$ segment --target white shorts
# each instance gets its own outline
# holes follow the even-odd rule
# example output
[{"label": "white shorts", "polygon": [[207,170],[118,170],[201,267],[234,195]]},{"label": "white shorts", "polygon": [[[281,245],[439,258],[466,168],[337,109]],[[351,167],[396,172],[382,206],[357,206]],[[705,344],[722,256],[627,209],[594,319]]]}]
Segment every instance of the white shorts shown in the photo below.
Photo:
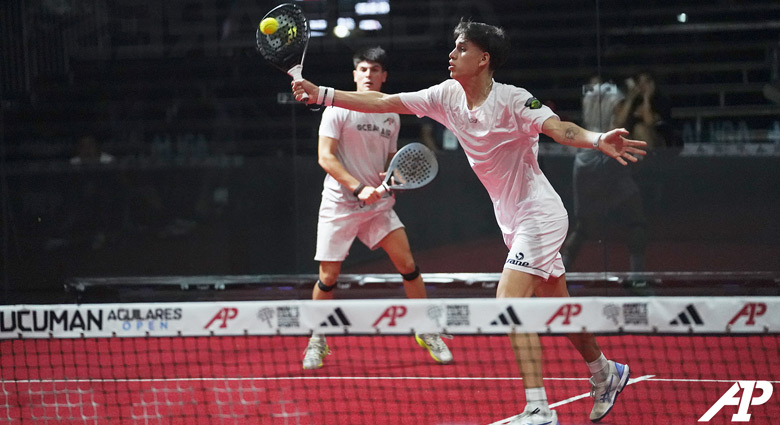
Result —
[{"label": "white shorts", "polygon": [[565,270],[560,252],[568,230],[568,217],[556,221],[544,222],[536,222],[530,221],[522,223],[517,232],[512,238],[511,245],[504,267],[515,270],[539,276],[547,280],[551,277],[558,277],[564,274]]},{"label": "white shorts", "polygon": [[357,202],[338,203],[323,199],[320,207],[316,246],[315,261],[328,261],[341,262],[347,257],[352,244],[356,237],[369,248],[373,250],[377,248],[379,243],[392,231],[404,227],[402,223],[392,208],[394,204],[393,198],[387,198],[360,209]]}]

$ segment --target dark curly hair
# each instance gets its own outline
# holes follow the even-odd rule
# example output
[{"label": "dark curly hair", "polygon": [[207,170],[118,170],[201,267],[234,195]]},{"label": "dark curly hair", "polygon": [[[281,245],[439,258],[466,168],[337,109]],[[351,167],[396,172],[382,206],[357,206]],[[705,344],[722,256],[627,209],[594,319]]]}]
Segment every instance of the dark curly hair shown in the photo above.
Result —
[{"label": "dark curly hair", "polygon": [[506,62],[510,47],[510,42],[505,32],[502,28],[483,23],[475,22],[462,18],[454,30],[454,38],[456,39],[461,36],[478,46],[484,51],[490,53],[490,69],[494,71]]}]

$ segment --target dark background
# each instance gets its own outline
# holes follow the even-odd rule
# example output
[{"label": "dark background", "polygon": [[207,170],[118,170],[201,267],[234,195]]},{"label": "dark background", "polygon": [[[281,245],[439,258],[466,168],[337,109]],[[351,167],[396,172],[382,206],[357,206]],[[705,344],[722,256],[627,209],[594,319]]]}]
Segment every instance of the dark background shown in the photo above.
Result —
[{"label": "dark background", "polygon": [[[277,95],[289,93],[289,78],[263,61],[254,49],[256,21],[278,2],[230,0],[173,1],[73,0],[31,2],[11,0],[2,3],[0,173],[3,302],[16,302],[29,293],[59,293],[72,278],[107,277],[292,274],[316,273],[317,264],[313,259],[317,212],[324,173],[316,162],[316,135],[320,115],[296,104],[277,104]],[[777,86],[780,6],[776,1],[650,2],[545,0],[509,1],[390,1],[390,14],[378,18],[384,27],[379,32],[357,31],[343,40],[330,35],[311,39],[303,74],[319,84],[351,89],[351,54],[360,47],[381,43],[393,58],[385,92],[420,90],[445,79],[453,27],[462,16],[505,27],[514,46],[508,63],[496,73],[496,80],[525,87],[565,118],[578,122],[583,82],[598,73],[624,78],[644,69],[653,70],[672,103],[672,119],[682,147],[656,152],[634,168],[645,201],[649,233],[647,270],[653,272],[780,272],[780,93]],[[441,151],[439,177],[428,187],[398,196],[397,211],[407,228],[415,255],[424,272],[500,272],[505,252],[487,196],[460,151]],[[628,256],[620,227],[588,242],[571,272],[618,272],[628,270]],[[571,212],[573,151],[543,139],[539,161]],[[382,252],[370,252],[357,242],[344,266],[344,273],[393,273]],[[72,166],[78,137],[93,134],[114,163]],[[350,1],[320,0],[299,2],[311,20],[353,16]],[[419,139],[420,119],[405,115],[399,145]],[[684,11],[689,21],[677,22]]]}]

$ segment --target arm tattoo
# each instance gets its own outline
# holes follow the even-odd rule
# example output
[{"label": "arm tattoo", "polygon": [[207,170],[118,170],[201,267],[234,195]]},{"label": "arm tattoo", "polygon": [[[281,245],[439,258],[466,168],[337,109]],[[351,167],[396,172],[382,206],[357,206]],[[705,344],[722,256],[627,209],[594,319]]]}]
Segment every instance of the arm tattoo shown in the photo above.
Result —
[{"label": "arm tattoo", "polygon": [[573,140],[577,136],[579,132],[577,128],[575,127],[568,127],[565,131],[564,135],[566,140]]}]

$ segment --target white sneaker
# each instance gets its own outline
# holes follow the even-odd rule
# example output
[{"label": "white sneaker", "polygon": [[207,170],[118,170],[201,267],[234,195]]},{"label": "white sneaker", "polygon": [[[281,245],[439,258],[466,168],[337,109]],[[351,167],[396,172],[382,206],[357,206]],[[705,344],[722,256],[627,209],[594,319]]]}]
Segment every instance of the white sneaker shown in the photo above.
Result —
[{"label": "white sneaker", "polygon": [[552,410],[543,413],[538,407],[532,411],[528,412],[524,412],[512,418],[506,425],[559,425],[556,411]]},{"label": "white sneaker", "polygon": [[614,404],[618,396],[625,387],[629,380],[630,372],[628,366],[610,360],[608,363],[608,374],[607,378],[604,382],[596,383],[591,377],[590,382],[592,387],[590,395],[594,400],[594,406],[590,415],[591,422],[597,422],[604,418],[610,411]]},{"label": "white sneaker", "polygon": [[440,363],[445,364],[451,362],[453,358],[452,354],[441,338],[443,336],[451,339],[451,336],[432,333],[430,334],[416,334],[415,337],[416,342],[422,347],[428,350],[429,353],[434,360]]},{"label": "white sneaker", "polygon": [[330,350],[326,342],[325,337],[321,336],[313,336],[311,337],[304,353],[303,366],[304,369],[317,369],[322,367],[323,363],[322,359],[327,355],[330,354]]}]

